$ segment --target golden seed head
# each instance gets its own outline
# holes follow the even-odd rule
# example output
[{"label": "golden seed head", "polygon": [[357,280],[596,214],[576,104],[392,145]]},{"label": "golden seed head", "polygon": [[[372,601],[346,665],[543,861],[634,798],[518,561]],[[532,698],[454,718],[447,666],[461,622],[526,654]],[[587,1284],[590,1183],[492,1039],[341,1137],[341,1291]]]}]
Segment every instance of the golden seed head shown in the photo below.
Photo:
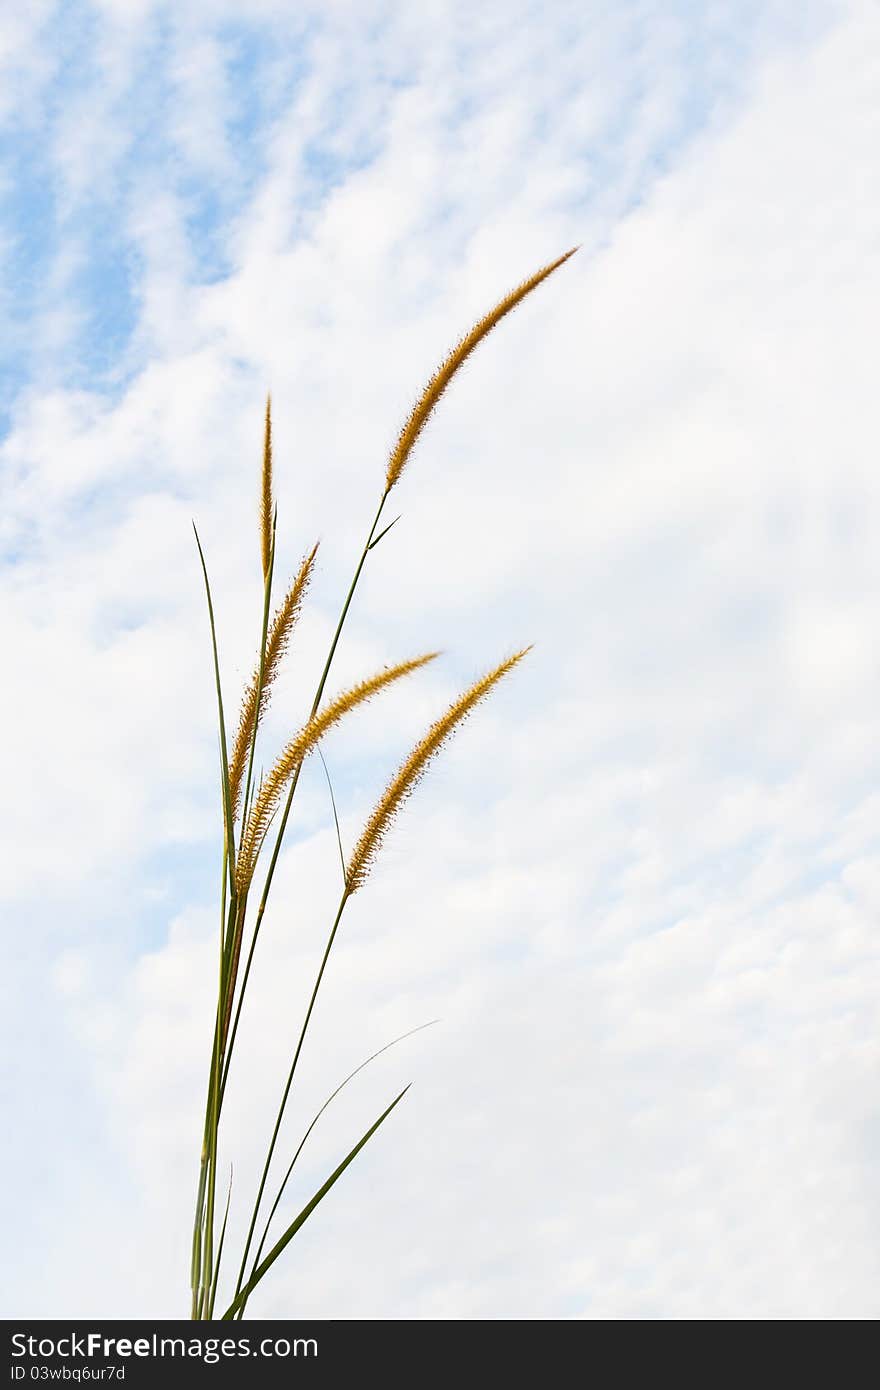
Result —
[{"label": "golden seed head", "polygon": [[578,248],[574,247],[538,271],[510,292],[466,334],[451,351],[432,375],[402,428],[388,462],[386,476],[386,492],[396,484],[417,441],[438,402],[455,374],[478,345],[506,315],[574,254]]},{"label": "golden seed head", "polygon": [[264,779],[247,820],[236,870],[239,893],[245,892],[251,881],[262,844],[272,818],[277,810],[285,788],[296,770],[322,737],[350,711],[370,699],[381,690],[435,659],[438,653],[432,652],[384,669],[372,677],[353,686],[314,714],[286,746]]},{"label": "golden seed head", "polygon": [[365,881],[377,853],[390,827],[403,805],[425,773],[429,765],[459,726],[502,678],[515,667],[531,648],[526,647],[507,659],[476,682],[431,726],[389,783],[367,823],[348,864],[346,878],[348,894],[353,894]]},{"label": "golden seed head", "polygon": [[317,543],[303,561],[282,602],[276,611],[268,632],[263,667],[262,687],[260,687],[260,664],[258,659],[254,672],[243,697],[240,717],[229,765],[229,776],[233,821],[237,818],[244,782],[244,778],[253,738],[255,720],[260,722],[271,698],[271,688],[280,668],[280,664],[301,609],[303,599],[311,578],[318,547]]}]

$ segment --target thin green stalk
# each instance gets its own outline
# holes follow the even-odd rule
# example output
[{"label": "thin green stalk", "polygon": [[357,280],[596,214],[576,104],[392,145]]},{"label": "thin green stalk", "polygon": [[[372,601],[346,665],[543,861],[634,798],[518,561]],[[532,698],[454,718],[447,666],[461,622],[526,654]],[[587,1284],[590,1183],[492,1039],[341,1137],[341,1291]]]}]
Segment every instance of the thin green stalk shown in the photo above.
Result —
[{"label": "thin green stalk", "polygon": [[343,883],[346,877],[346,860],[342,842],[340,825],[333,787],[326,761],[318,743],[316,750],[322,764],[328,787],[334,821],[342,871]]},{"label": "thin green stalk", "polygon": [[[251,790],[255,752],[259,721],[259,716],[264,680],[266,647],[271,601],[271,591],[275,557],[277,525],[277,505],[273,519],[271,546],[268,565],[265,578],[258,678],[254,709],[254,716],[243,805],[247,808]],[[241,837],[243,841],[245,829],[246,817],[242,815]]]},{"label": "thin green stalk", "polygon": [[[382,495],[362,551],[339,618],[311,708],[310,717],[314,716],[319,706],[345,622],[368,554],[372,547],[388,494],[387,487]],[[347,891],[343,897],[325,954],[288,1081],[266,1162],[256,1202],[242,1262],[236,1294],[240,1289],[252,1238],[284,1109],[320,980],[347,896]],[[255,924],[245,975],[246,981],[255,948],[294,796],[298,784],[300,768],[296,769],[292,781],[269,866]],[[229,1043],[226,1065],[227,1076],[244,992],[242,989]]]},{"label": "thin green stalk", "polygon": [[[216,1099],[219,1082],[219,1023],[218,1019],[212,1056],[206,1123],[207,1132],[201,1159],[194,1232],[191,1280],[197,1285],[193,1289],[193,1302],[196,1309],[196,1316],[200,1316],[204,1301],[206,1284],[210,1285],[210,1278],[204,1279],[204,1272],[211,1269],[213,1261],[213,1217],[216,1153]],[[193,524],[204,580],[208,607],[219,721],[224,822],[224,854],[227,865],[234,865],[234,831],[232,818],[226,733],[213,603],[206,563],[197,528]],[[235,882],[230,877],[230,917],[234,916],[235,898]],[[206,1204],[204,1243],[201,1238],[202,1216]],[[224,970],[223,951],[221,951],[220,973],[222,990]],[[200,1265],[202,1273],[197,1279],[194,1272]]]},{"label": "thin green stalk", "polygon": [[294,1220],[257,1269],[243,1290],[239,1292],[222,1316],[222,1320],[231,1320],[240,1312],[250,1294],[304,1223],[372,1136],[384,1122],[409,1089],[408,1085],[383,1112],[339,1165]]},{"label": "thin green stalk", "polygon": [[[349,1082],[374,1060],[394,1046],[421,1031],[436,1024],[439,1020],[435,1019],[407,1031],[383,1046],[360,1063],[335,1089],[325,1101],[313,1118],[305,1132],[296,1150],[282,1182],[266,1222],[260,1242],[255,1255],[251,1273],[252,1278],[260,1262],[260,1257],[267,1239],[273,1218],[280,1203],[296,1162],[317,1122],[335,1098]],[[241,1310],[243,1314],[244,1304]]]},{"label": "thin green stalk", "polygon": [[[252,731],[243,804],[246,811],[251,794],[259,720],[259,714],[265,674],[265,659],[273,576],[276,550],[277,510],[276,505],[273,521],[270,550],[265,580],[260,646],[260,655]],[[228,979],[225,986],[224,1019],[221,1046],[221,1055],[225,1050],[236,984],[246,908],[246,896],[235,923]],[[240,850],[244,838],[247,816],[242,815]]]},{"label": "thin green stalk", "polygon": [[[368,553],[372,546],[373,540],[388,494],[387,488],[381,498],[380,503],[362,552],[341,612],[327,658],[318,684],[309,717],[313,717],[318,709],[346,618]],[[299,776],[298,768],[293,779],[281,822],[274,852],[270,863],[261,906],[263,908],[269,891]]]},{"label": "thin green stalk", "polygon": [[[242,929],[247,905],[247,894],[237,901],[234,882],[231,881],[227,921],[222,937],[215,1023],[206,1111],[205,1145],[207,1149],[207,1186],[205,1222],[205,1241],[202,1259],[202,1274],[197,1317],[203,1317],[213,1278],[213,1214],[214,1210],[220,1111],[222,1104],[222,1089],[221,1082],[228,1014],[222,1005],[229,995],[231,966],[237,933]],[[224,863],[229,857],[224,853]]]},{"label": "thin green stalk", "polygon": [[[221,1102],[225,1089],[247,982],[275,871],[300,774],[300,766],[294,772],[275,843],[257,913],[240,992],[226,1049],[225,1066],[221,1084]],[[320,704],[338,644],[368,553],[375,542],[374,538],[388,495],[387,488],[383,493],[360,557],[337,624],[329,651],[315,694],[309,717],[314,717]]]},{"label": "thin green stalk", "polygon": [[191,1319],[196,1320],[199,1315],[201,1264],[201,1240],[203,1209],[207,1170],[207,1115],[200,1164],[200,1169],[192,1247],[191,1270]]},{"label": "thin green stalk", "polygon": [[[205,559],[195,523],[193,523],[204,579],[208,606],[219,721],[220,734],[225,841],[230,861],[234,866],[234,839],[232,819],[227,746],[225,723],[216,636],[216,630],[212,598]],[[233,878],[231,890],[233,895],[235,891]]]},{"label": "thin green stalk", "polygon": [[343,892],[318,972],[279,1108],[254,1207],[235,1291],[236,1297],[240,1293],[248,1256],[271,1163],[296,1069],[323,976],[344,909],[350,896],[347,886]]},{"label": "thin green stalk", "polygon": [[219,1084],[222,1049],[221,1035],[222,1019],[221,1007],[225,994],[234,917],[233,904],[230,904],[229,918],[220,959],[217,1001],[206,1107],[205,1136],[203,1143],[203,1152],[206,1156],[207,1189],[202,1198],[206,1206],[204,1217],[205,1238],[202,1253],[202,1264],[196,1316],[203,1318],[213,1276],[213,1219],[215,1195],[219,1117]]},{"label": "thin green stalk", "polygon": [[213,1278],[207,1310],[207,1320],[212,1320],[217,1290],[218,1282],[230,1206],[233,1176],[232,1168],[230,1168],[230,1177],[225,1208]]},{"label": "thin green stalk", "polygon": [[[206,1101],[206,1107],[193,1239],[191,1269],[191,1281],[192,1295],[191,1316],[195,1321],[200,1315],[201,1298],[200,1283],[201,1279],[202,1235],[207,1168],[211,1106],[211,1084],[214,1072],[212,1064]],[[225,952],[227,875],[228,857],[227,847],[224,840],[221,891],[220,953],[221,970]],[[216,1040],[212,1041],[212,1058]]]},{"label": "thin green stalk", "polygon": [[225,944],[226,913],[227,905],[228,869],[229,859],[227,846],[224,840],[222,864],[221,895],[220,928],[219,944],[221,961],[223,956]]},{"label": "thin green stalk", "polygon": [[[205,1201],[211,1151],[211,1128],[213,1104],[215,1067],[214,1063],[218,1036],[216,1013],[215,1020],[206,1104],[194,1229],[191,1269],[192,1304],[191,1317],[195,1320],[201,1317],[204,1294],[202,1278],[203,1270],[203,1257],[202,1234],[205,1227]],[[221,950],[221,980],[223,954]]]},{"label": "thin green stalk", "polygon": [[[193,1297],[194,1319],[202,1317],[208,1290],[204,1275],[206,1259],[213,1253],[207,1243],[208,1224],[204,1205],[207,1198],[213,1212],[211,1197],[211,1179],[216,1173],[217,1134],[219,1125],[220,1099],[218,1095],[218,1077],[222,1054],[219,1050],[220,1025],[219,1002],[224,996],[228,972],[233,926],[234,904],[230,903],[228,922],[224,930],[219,972],[218,997],[218,1009],[215,1013],[215,1020],[209,1076],[202,1155],[202,1171],[197,1209],[198,1256],[194,1245],[193,1267],[199,1271],[198,1287]],[[202,1229],[206,1231],[206,1242],[203,1250],[201,1237]],[[210,1233],[213,1241],[213,1226]]]},{"label": "thin green stalk", "polygon": [[[383,493],[342,609],[315,695],[309,717],[313,717],[318,709],[346,618],[362,571],[389,493],[387,488]],[[258,914],[258,923],[264,911],[299,777],[299,767],[294,774],[269,867]]]},{"label": "thin green stalk", "polygon": [[350,605],[368,553],[372,547],[374,535],[388,496],[388,488],[382,494],[379,506],[362,553],[343,607],[320,681],[311,711],[312,715],[316,712],[319,704]]},{"label": "thin green stalk", "polygon": [[225,1094],[232,1054],[236,1038],[239,1020],[248,983],[259,926],[263,915],[258,912],[257,920],[252,935],[231,1028],[228,1036],[220,1087],[220,1101],[221,1109]]},{"label": "thin green stalk", "polygon": [[199,1316],[203,1316],[213,1277],[213,1241],[218,1132],[218,1110],[220,1053],[220,1032],[222,1024],[223,972],[221,963],[220,979],[215,1026],[215,1034],[211,1065],[211,1079],[209,1095],[208,1160],[208,1173],[204,1243]]}]

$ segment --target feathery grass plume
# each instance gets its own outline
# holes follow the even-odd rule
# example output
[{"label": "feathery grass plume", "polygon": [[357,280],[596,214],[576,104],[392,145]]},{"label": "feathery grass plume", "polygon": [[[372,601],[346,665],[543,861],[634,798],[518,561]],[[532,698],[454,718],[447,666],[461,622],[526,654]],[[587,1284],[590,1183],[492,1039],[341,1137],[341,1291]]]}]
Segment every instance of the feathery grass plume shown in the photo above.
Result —
[{"label": "feathery grass plume", "polygon": [[250,884],[263,838],[289,779],[318,741],[349,711],[368,700],[382,689],[435,659],[438,653],[432,652],[383,670],[372,677],[348,689],[312,717],[286,746],[265,778],[246,825],[236,871],[239,892],[243,895]]},{"label": "feathery grass plume", "polygon": [[466,334],[451,351],[432,375],[402,428],[388,462],[386,477],[386,494],[396,484],[417,440],[454,375],[477,346],[507,314],[517,306],[522,300],[574,254],[578,247],[574,247],[541,269],[510,292]]},{"label": "feathery grass plume", "polygon": [[262,568],[264,581],[268,575],[270,559],[273,515],[272,452],[271,397],[267,395],[265,418],[264,444],[261,481],[261,498],[260,519]]},{"label": "feathery grass plume", "polygon": [[377,852],[394,819],[444,744],[461,723],[505,675],[515,667],[532,647],[526,647],[513,655],[480,679],[468,690],[433,724],[412,751],[386,789],[367,823],[349,862],[346,878],[348,894],[354,893],[365,881]]},{"label": "feathery grass plume", "polygon": [[300,611],[305,593],[312,576],[313,567],[318,548],[317,543],[303,561],[298,572],[273,618],[267,637],[262,683],[258,710],[257,694],[260,683],[260,665],[258,660],[252,677],[243,697],[239,723],[229,764],[230,793],[233,821],[237,817],[241,799],[245,772],[252,742],[254,721],[262,718],[271,697],[271,689]]}]

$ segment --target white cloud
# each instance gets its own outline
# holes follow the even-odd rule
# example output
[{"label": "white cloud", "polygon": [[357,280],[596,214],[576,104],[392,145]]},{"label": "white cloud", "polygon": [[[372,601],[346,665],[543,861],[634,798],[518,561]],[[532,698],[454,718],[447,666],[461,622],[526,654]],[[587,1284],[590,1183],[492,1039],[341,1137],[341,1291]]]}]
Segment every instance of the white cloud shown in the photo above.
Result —
[{"label": "white cloud", "polygon": [[31,5],[6,9],[0,17],[0,85],[2,92],[0,99],[0,119],[31,124],[36,116],[35,107],[40,95],[50,81],[56,69],[57,57],[52,53],[48,38],[51,22],[57,14],[57,0],[37,0]]}]

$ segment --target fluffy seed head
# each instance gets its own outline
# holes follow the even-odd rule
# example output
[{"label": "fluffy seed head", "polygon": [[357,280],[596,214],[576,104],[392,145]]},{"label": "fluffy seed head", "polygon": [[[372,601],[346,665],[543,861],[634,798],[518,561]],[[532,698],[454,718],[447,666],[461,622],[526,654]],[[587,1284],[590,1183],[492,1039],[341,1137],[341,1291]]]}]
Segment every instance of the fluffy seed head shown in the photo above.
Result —
[{"label": "fluffy seed head", "polygon": [[361,837],[352,854],[347,870],[346,881],[349,894],[354,893],[364,882],[384,838],[402,806],[423,776],[431,762],[458,727],[501,679],[515,666],[531,648],[526,647],[513,655],[480,679],[455,702],[429,729],[391,780],[366,825]]},{"label": "fluffy seed head", "polygon": [[386,477],[386,491],[390,490],[399,479],[407,460],[438,402],[455,374],[476,347],[504,317],[579,249],[575,247],[538,271],[511,291],[460,340],[432,375],[402,428],[388,462]]},{"label": "fluffy seed head", "polygon": [[323,736],[351,710],[373,697],[379,691],[435,659],[438,653],[432,652],[391,667],[387,667],[372,677],[350,688],[315,714],[289,742],[263,781],[247,821],[236,870],[236,876],[239,893],[244,893],[251,881],[263,840],[290,778]]},{"label": "fluffy seed head", "polygon": [[303,561],[282,602],[276,611],[267,635],[262,684],[261,689],[259,660],[243,698],[239,723],[229,764],[229,775],[233,820],[237,817],[243,788],[244,776],[252,743],[255,721],[262,718],[271,697],[271,688],[301,609],[302,601],[311,578],[318,547],[317,543]]}]

